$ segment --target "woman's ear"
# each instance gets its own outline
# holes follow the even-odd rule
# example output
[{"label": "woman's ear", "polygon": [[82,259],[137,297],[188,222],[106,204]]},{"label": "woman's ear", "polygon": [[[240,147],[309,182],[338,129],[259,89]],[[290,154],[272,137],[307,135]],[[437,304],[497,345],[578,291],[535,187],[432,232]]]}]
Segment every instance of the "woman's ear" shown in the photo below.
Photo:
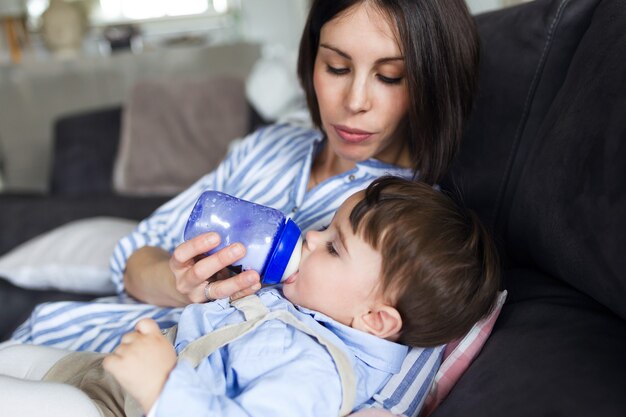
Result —
[{"label": "woman's ear", "polygon": [[398,339],[402,326],[402,319],[400,314],[397,309],[391,306],[383,304],[379,304],[353,322],[353,327],[369,333],[378,337],[394,341]]}]

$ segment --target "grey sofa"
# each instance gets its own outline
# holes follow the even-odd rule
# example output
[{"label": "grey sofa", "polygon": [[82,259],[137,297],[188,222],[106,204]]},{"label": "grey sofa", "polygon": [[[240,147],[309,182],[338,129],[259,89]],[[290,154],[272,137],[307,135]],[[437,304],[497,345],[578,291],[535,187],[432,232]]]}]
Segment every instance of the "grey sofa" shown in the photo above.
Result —
[{"label": "grey sofa", "polygon": [[[537,0],[512,8],[477,16],[482,43],[479,93],[460,153],[443,186],[472,206],[493,230],[503,259],[504,285],[510,294],[491,335],[481,353],[432,416],[626,416],[626,153],[626,3],[622,0]],[[100,129],[95,135],[80,135],[96,141],[76,140],[59,170],[75,172],[68,177],[56,172],[52,191],[62,189],[72,179],[79,181],[66,195],[0,196],[1,251],[34,234],[74,218],[106,214],[140,219],[158,204],[158,199],[131,200],[110,194],[110,167],[100,146],[113,147],[119,135],[119,110],[110,110],[105,122],[106,111],[63,120],[57,128]],[[20,320],[10,309],[29,309],[34,301],[62,295],[27,291],[7,286],[0,287],[3,335]],[[102,180],[102,188],[88,194],[90,176]],[[64,144],[56,152],[59,161],[69,145]]]}]

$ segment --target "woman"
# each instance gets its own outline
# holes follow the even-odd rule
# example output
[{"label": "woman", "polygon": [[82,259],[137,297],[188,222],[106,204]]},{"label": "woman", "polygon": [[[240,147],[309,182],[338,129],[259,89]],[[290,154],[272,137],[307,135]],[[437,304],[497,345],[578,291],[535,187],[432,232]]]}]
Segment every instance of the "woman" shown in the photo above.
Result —
[{"label": "woman", "polygon": [[[326,134],[315,150],[311,168],[293,174],[308,175],[307,192],[326,181],[352,175],[357,163],[374,159],[395,166],[388,169],[400,176],[406,173],[395,168],[413,168],[413,174],[425,182],[434,183],[444,174],[458,147],[463,122],[469,111],[476,78],[477,48],[472,22],[462,2],[410,2],[315,1],[301,40],[298,69],[314,125]],[[244,255],[233,253],[231,249],[242,249],[237,245],[203,261],[194,269],[194,258],[218,245],[201,238],[181,246],[170,261],[171,247],[164,251],[141,247],[128,261],[124,281],[125,289],[136,298],[153,304],[177,306],[206,301],[208,287],[211,298],[238,297],[252,293],[259,288],[258,276],[252,271],[208,286],[207,278]],[[245,199],[240,186],[222,187],[217,184],[206,184],[203,188],[222,189]],[[308,194],[290,204],[269,204],[286,212],[297,210]],[[326,192],[325,196],[335,198],[326,215],[331,215],[344,197]],[[333,19],[354,4],[364,12]],[[350,187],[350,191],[365,187],[377,173]],[[297,130],[280,134],[278,140],[304,134]],[[316,225],[327,225],[330,219],[325,216]],[[125,262],[122,255],[119,260],[118,275]],[[154,276],[161,276],[159,287],[155,286]],[[294,220],[304,220],[305,214],[296,214]],[[305,223],[300,225],[306,231],[314,225]],[[179,237],[181,233],[180,221],[175,228]],[[284,192],[293,184],[279,187]],[[260,203],[268,204],[258,198],[251,199]],[[382,19],[369,18],[378,14]],[[199,193],[194,189],[194,199]]]},{"label": "woman", "polygon": [[240,297],[254,292],[260,287],[258,273],[249,270],[231,278],[215,281],[215,275],[244,254],[241,244],[234,244],[197,262],[198,256],[218,245],[217,235],[209,233],[183,243],[182,230],[192,206],[203,189],[215,189],[279,209],[290,215],[303,231],[322,228],[329,224],[334,212],[347,196],[366,187],[374,178],[387,174],[419,178],[434,185],[444,174],[457,150],[463,123],[469,112],[476,81],[477,59],[477,37],[472,19],[463,0],[315,0],[312,5],[300,46],[298,71],[315,129],[284,125],[274,125],[251,134],[234,149],[218,168],[162,207],[139,225],[136,231],[118,244],[112,260],[113,278],[122,297],[127,294],[138,300],[163,307],[124,303],[55,303],[39,307],[28,322],[13,337],[19,341],[80,350],[110,351],[141,317],[151,316],[164,328],[177,322],[180,309],[172,308],[223,297]]}]

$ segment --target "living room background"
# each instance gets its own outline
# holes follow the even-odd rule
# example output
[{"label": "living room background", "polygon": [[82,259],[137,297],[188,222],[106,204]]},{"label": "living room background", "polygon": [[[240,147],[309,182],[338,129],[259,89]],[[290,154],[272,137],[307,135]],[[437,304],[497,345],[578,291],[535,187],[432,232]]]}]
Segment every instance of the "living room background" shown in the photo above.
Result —
[{"label": "living room background", "polygon": [[[306,14],[309,0],[123,0],[3,0],[0,4],[0,111],[0,189],[46,191],[48,187],[54,121],[63,115],[123,103],[137,80],[152,77],[189,77],[214,74],[228,74],[246,77],[259,57],[270,55],[289,58],[294,55]],[[472,13],[481,13],[524,0],[467,0]],[[50,12],[46,23],[46,11],[59,6],[74,10],[75,21],[65,15],[59,17]],[[70,30],[73,26],[80,37],[77,43],[72,43]],[[84,17],[84,28],[78,26]]]}]

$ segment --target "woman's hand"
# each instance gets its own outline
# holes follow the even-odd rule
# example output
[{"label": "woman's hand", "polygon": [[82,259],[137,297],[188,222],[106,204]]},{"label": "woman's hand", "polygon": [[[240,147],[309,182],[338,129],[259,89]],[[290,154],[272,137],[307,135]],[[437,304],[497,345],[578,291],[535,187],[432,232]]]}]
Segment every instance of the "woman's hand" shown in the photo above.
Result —
[{"label": "woman's hand", "polygon": [[245,248],[239,243],[232,244],[207,257],[202,256],[219,245],[219,236],[215,233],[205,233],[179,245],[171,256],[161,248],[151,247],[140,248],[129,257],[124,276],[125,290],[139,301],[162,306],[179,306],[208,301],[204,291],[211,281],[210,295],[213,299],[228,297],[235,299],[255,293],[261,287],[258,272],[250,270],[231,277],[221,271],[245,255]]},{"label": "woman's hand", "polygon": [[140,403],[146,415],[152,407],[160,394],[171,371],[175,366],[177,358],[175,350],[169,341],[161,332],[156,322],[150,319],[143,319],[137,323],[134,332],[128,333],[122,337],[121,342],[111,355],[107,356],[103,362],[104,369],[112,374],[122,387],[132,395]]},{"label": "woman's hand", "polygon": [[[230,297],[234,299],[255,293],[261,287],[258,273],[250,269],[232,277],[224,268],[242,258],[245,254],[245,247],[239,243],[232,244],[209,256],[203,258],[202,255],[218,246],[220,242],[218,234],[210,232],[196,237],[185,242],[177,247],[169,261],[169,266],[175,277],[175,287],[178,292],[183,295],[192,303],[199,303],[221,298]],[[210,283],[210,292],[205,290]]]}]

